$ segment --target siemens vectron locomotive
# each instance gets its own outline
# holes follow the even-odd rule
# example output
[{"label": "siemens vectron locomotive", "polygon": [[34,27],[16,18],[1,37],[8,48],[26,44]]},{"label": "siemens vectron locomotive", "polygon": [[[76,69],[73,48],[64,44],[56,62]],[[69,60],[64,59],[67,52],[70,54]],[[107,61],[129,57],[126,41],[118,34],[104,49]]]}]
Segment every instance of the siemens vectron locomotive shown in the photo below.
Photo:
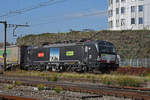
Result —
[{"label": "siemens vectron locomotive", "polygon": [[73,43],[65,43],[55,44],[45,45],[38,47],[18,47],[18,60],[16,60],[21,67],[23,69],[42,70],[61,71],[73,71],[80,72],[99,71],[106,72],[108,71],[117,69],[119,67],[118,63],[117,54],[115,50],[115,48],[113,44],[107,41],[103,41],[98,40],[94,41],[81,42]]}]

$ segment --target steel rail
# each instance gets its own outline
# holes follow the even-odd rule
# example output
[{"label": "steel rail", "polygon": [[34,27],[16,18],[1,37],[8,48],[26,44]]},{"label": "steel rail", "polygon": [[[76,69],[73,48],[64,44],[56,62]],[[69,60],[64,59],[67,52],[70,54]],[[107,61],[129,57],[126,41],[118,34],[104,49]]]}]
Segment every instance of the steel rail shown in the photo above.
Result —
[{"label": "steel rail", "polygon": [[82,92],[91,93],[95,94],[100,95],[115,96],[120,97],[130,98],[138,100],[150,100],[150,89],[145,89],[145,91],[143,87],[140,91],[140,88],[129,88],[115,87],[109,86],[95,85],[79,84],[72,83],[60,82],[53,82],[37,80],[22,79],[21,77],[16,78],[4,77],[0,77],[0,82],[6,83],[4,82],[10,83],[14,83],[14,81],[18,81],[22,82],[22,85],[31,86],[37,86],[39,84],[43,84],[50,89],[52,89],[56,87],[60,87],[64,89],[62,90],[67,90],[77,92]]},{"label": "steel rail", "polygon": [[0,100],[40,100],[42,99],[29,98],[16,96],[11,96],[3,94],[0,94]]},{"label": "steel rail", "polygon": [[[9,80],[13,79],[18,80],[16,79],[21,80],[36,80],[40,81],[47,82],[49,77],[45,77],[31,76],[16,76],[4,75],[0,75],[0,79],[8,78],[6,79],[8,80],[9,78]],[[135,91],[133,90],[138,91],[145,91],[150,92],[150,88],[136,87],[122,86],[115,86],[101,85],[95,85],[98,86],[107,88],[118,89],[125,89]],[[87,82],[94,81],[91,79],[81,79],[83,78],[79,79],[75,78],[76,79],[72,78],[60,78],[57,80],[61,81],[59,80],[64,81],[68,81],[68,82],[72,81],[70,82],[74,81],[77,82],[75,81],[79,82],[77,81],[83,82]],[[99,80],[95,80],[96,81],[99,83],[101,81]],[[59,83],[61,83],[60,81]],[[66,82],[65,84],[67,84]],[[68,84],[70,84],[69,82]]]}]

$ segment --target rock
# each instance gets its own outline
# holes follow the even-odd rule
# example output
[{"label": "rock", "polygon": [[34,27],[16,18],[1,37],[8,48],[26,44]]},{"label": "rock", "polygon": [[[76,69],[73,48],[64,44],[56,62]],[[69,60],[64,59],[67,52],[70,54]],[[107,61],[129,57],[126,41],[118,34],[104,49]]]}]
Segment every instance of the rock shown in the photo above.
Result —
[{"label": "rock", "polygon": [[33,87],[34,92],[35,91],[36,91],[40,90],[36,87]]}]

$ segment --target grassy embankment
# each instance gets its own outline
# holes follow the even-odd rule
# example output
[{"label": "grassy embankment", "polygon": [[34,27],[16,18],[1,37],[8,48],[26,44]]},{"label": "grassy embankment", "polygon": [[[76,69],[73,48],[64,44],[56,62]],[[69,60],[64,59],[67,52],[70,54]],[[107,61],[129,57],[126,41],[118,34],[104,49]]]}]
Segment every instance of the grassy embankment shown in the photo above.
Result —
[{"label": "grassy embankment", "polygon": [[141,85],[143,82],[147,82],[150,81],[150,76],[139,76],[127,75],[123,75],[114,73],[106,75],[107,74],[90,74],[86,73],[82,74],[76,73],[58,73],[46,72],[30,71],[25,71],[19,70],[17,71],[12,71],[4,73],[7,75],[24,76],[31,76],[46,77],[48,81],[57,81],[61,78],[78,79],[87,79],[92,81],[90,82],[95,82],[97,80],[101,83],[108,85],[123,86],[133,86],[137,87]]},{"label": "grassy embankment", "polygon": [[62,42],[66,40],[71,40],[73,41],[78,40],[84,38],[90,38],[93,40],[107,40],[111,42],[115,45],[119,55],[123,56],[125,58],[150,58],[150,31],[146,30],[140,30],[130,31],[132,30],[126,31],[107,31],[103,30],[105,31],[86,32],[78,31],[73,31],[66,33],[60,33],[56,34],[52,33],[45,33],[37,35],[28,35],[18,39],[17,41],[17,45],[32,45],[36,46],[46,42],[53,43],[58,42]]}]

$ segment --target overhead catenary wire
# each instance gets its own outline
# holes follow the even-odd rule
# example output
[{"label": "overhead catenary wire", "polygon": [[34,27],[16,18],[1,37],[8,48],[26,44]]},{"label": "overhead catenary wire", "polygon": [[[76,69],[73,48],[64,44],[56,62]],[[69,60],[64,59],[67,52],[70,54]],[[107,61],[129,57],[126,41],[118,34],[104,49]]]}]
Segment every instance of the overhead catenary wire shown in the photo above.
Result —
[{"label": "overhead catenary wire", "polygon": [[[64,20],[71,20],[83,17],[96,16],[102,16],[107,15],[109,18],[109,10],[105,10],[98,12],[96,12],[92,13],[94,12],[90,13],[80,14],[76,16],[73,16],[71,17],[72,16],[68,17],[70,16],[64,17],[63,21]],[[32,25],[31,27],[32,27],[45,24],[54,23],[58,21],[59,20],[53,21],[55,20],[52,21],[44,22]],[[145,6],[150,5],[150,3],[146,3],[148,4],[143,4],[143,6]],[[130,7],[126,7],[127,10],[132,8]],[[113,14],[116,10],[117,9],[111,11],[113,11]],[[136,6],[138,6],[137,4]],[[108,23],[107,21],[106,23]],[[123,7],[123,6],[122,5],[122,7]],[[120,12],[120,14],[121,14],[121,13]]]},{"label": "overhead catenary wire", "polygon": [[53,5],[59,3],[61,3],[66,1],[68,0],[47,0],[49,1],[38,3],[40,4],[30,6],[30,7],[25,8],[12,11],[6,12],[8,13],[2,14],[1,13],[0,18],[5,17],[10,17],[18,15],[23,14],[30,11],[43,7]]},{"label": "overhead catenary wire", "polygon": [[[59,3],[66,1],[68,0],[47,0],[49,1],[39,3],[39,4],[32,6],[28,8],[24,8],[19,10],[11,11],[2,15],[0,15],[0,17],[5,17],[14,16],[18,15],[23,14],[26,12],[31,11],[35,9],[41,8],[42,7],[51,5]],[[70,18],[64,18],[64,20],[68,20],[80,18],[82,17],[95,16],[100,15],[98,16],[108,15],[108,11],[106,10],[102,10],[104,11],[93,13],[81,14],[81,15]],[[56,21],[42,22],[42,23],[31,25],[34,26],[45,24],[53,23],[57,21],[56,19]],[[146,4],[142,4],[145,5],[150,5],[150,3]],[[130,7],[129,7],[125,9],[130,9]],[[111,11],[115,11],[117,10],[113,10]]]},{"label": "overhead catenary wire", "polygon": [[[75,15],[70,15],[64,16],[63,20],[61,20],[59,21],[71,20],[84,17],[95,16],[103,16],[107,14],[107,11],[99,11],[97,12],[87,13]],[[51,20],[51,21],[40,23],[31,25],[31,27],[32,27],[45,24],[54,23],[58,21],[59,20]]]}]

